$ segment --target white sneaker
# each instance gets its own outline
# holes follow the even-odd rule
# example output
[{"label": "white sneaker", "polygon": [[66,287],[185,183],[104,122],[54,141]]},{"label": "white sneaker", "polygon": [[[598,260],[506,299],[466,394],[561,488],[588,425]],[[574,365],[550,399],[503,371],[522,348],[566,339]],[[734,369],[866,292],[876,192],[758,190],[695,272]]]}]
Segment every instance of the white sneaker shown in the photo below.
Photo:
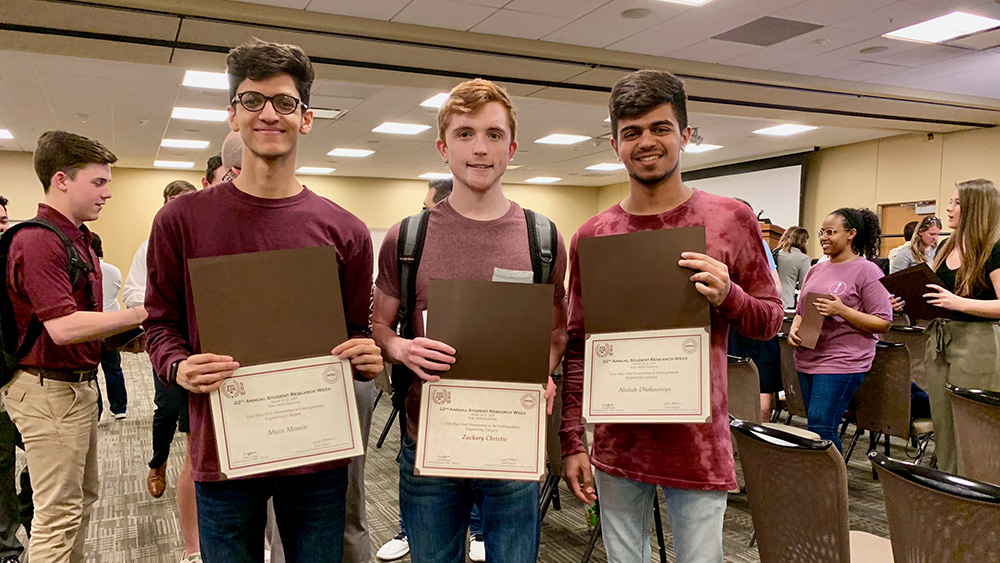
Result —
[{"label": "white sneaker", "polygon": [[180,561],[180,563],[202,563],[202,558],[199,552],[195,552],[187,555],[183,557]]},{"label": "white sneaker", "polygon": [[114,414],[114,419],[119,420],[123,420],[127,419],[127,414],[124,412],[120,413],[118,413]]},{"label": "white sneaker", "polygon": [[387,542],[377,551],[376,556],[379,560],[388,561],[399,559],[408,554],[410,550],[408,539],[405,533],[401,532],[392,539]]},{"label": "white sneaker", "polygon": [[486,561],[485,542],[482,534],[474,534],[470,536],[469,555],[470,560],[477,563],[481,563]]}]

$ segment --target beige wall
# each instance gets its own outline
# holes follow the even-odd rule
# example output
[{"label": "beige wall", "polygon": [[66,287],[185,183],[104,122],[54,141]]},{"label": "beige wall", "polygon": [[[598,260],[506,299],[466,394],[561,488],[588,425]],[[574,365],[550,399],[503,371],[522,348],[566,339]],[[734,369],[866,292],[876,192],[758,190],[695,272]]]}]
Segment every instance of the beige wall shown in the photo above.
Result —
[{"label": "beige wall", "polygon": [[[985,129],[946,134],[936,134],[930,139],[925,135],[907,135],[820,150],[809,157],[804,203],[803,226],[813,234],[828,213],[842,206],[868,207],[878,213],[878,205],[929,200],[936,201],[938,216],[942,215],[957,182],[982,177],[996,181],[1000,180],[1000,129]],[[815,257],[821,254],[816,237],[810,236],[810,254]]]},{"label": "beige wall", "polygon": [[[202,172],[114,168],[111,187],[113,196],[97,220],[89,226],[103,238],[106,261],[119,267],[126,276],[135,251],[148,234],[153,217],[162,205],[162,190],[165,185],[174,179],[184,179],[200,187]],[[371,228],[387,228],[404,217],[418,211],[428,188],[425,181],[363,178],[302,176],[301,180],[317,193],[336,202],[358,216]],[[507,185],[504,189],[509,198],[552,219],[567,240],[582,223],[597,212],[599,189],[595,187]],[[32,169],[31,155],[26,153],[0,152],[0,174],[5,180],[0,192],[11,200],[7,213],[14,219],[26,219],[35,215],[37,204],[45,199],[42,189]]]}]

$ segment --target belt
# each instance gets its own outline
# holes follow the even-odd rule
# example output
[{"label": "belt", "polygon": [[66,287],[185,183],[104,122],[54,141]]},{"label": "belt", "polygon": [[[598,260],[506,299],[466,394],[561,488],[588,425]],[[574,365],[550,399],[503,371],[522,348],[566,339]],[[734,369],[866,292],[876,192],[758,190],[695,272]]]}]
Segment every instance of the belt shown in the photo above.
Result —
[{"label": "belt", "polygon": [[42,380],[46,379],[64,382],[84,383],[95,379],[97,374],[97,369],[72,371],[66,370],[53,370],[27,366],[18,366],[18,369],[37,376]]}]

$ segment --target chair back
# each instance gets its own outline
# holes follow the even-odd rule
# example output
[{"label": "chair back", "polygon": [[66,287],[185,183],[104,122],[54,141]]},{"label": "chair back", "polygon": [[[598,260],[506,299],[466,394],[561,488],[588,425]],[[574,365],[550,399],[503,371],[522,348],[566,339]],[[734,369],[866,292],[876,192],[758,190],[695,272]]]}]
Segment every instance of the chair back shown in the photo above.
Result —
[{"label": "chair back", "polygon": [[910,438],[910,408],[911,402],[910,379],[910,357],[906,345],[897,343],[879,342],[872,366],[854,397],[856,408],[857,426],[859,430],[868,430],[906,439]]},{"label": "chair back", "polygon": [[851,559],[848,520],[848,496],[846,467],[842,457],[830,441],[806,439],[783,431],[778,427],[766,427],[733,419],[730,426],[738,444],[761,563],[849,563]]},{"label": "chair back", "polygon": [[1000,487],[959,477],[925,466],[897,461],[873,451],[869,457],[878,472],[884,495],[895,563],[979,563],[995,561],[1000,550]]},{"label": "chair back", "polygon": [[961,459],[962,475],[977,480],[1000,485],[1000,392],[972,389],[965,389],[946,384],[951,400],[959,458]]},{"label": "chair back", "polygon": [[926,388],[925,381],[924,355],[926,349],[927,335],[923,326],[892,326],[888,332],[880,336],[881,340],[887,342],[901,343],[906,345],[910,356],[910,379],[919,386]]},{"label": "chair back", "polygon": [[728,406],[729,414],[738,419],[749,421],[758,424],[762,423],[759,374],[756,366],[751,359],[732,356],[728,356]]},{"label": "chair back", "polygon": [[798,374],[795,368],[794,359],[794,348],[787,343],[787,334],[779,334],[780,363],[781,369],[781,377],[784,389],[786,404],[790,415],[803,417],[807,417],[807,412],[799,383]]}]

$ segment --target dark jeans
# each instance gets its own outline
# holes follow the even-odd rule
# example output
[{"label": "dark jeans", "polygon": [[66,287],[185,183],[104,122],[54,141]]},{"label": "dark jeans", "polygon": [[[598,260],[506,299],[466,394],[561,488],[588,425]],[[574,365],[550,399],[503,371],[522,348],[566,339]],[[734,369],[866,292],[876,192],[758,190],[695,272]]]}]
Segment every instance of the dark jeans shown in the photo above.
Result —
[{"label": "dark jeans", "polygon": [[[474,504],[470,516],[469,532],[471,536],[483,535],[482,523],[478,504]],[[399,520],[400,532],[406,535],[406,530],[400,511]]]},{"label": "dark jeans", "polygon": [[154,373],[154,408],[152,428],[152,443],[153,455],[148,464],[151,469],[161,467],[168,460],[171,444],[176,430],[186,433],[190,431],[188,419],[188,398],[187,391],[178,386],[172,386],[166,383]]},{"label": "dark jeans", "polygon": [[840,374],[806,374],[798,371],[800,387],[807,412],[808,429],[819,434],[820,438],[832,441],[839,451],[843,451],[837,427],[841,421],[849,403],[864,379],[866,373]]},{"label": "dark jeans", "polygon": [[0,412],[0,557],[19,556],[25,549],[15,536],[19,525],[23,525],[30,534],[30,525],[33,512],[31,500],[31,488],[26,466],[20,477],[22,489],[20,494],[16,493],[15,482],[15,447],[23,448],[20,436],[15,426],[6,412]]},{"label": "dark jeans", "polygon": [[212,482],[196,482],[196,488],[201,555],[206,563],[249,563],[262,561],[268,499],[273,497],[275,517],[288,563],[340,563],[342,559],[347,479],[347,467],[306,475],[251,478]]},{"label": "dark jeans", "polygon": [[536,481],[446,478],[418,476],[414,474],[414,453],[412,440],[404,436],[400,466],[399,500],[403,518],[407,525],[411,562],[416,563],[461,563],[465,561],[465,536],[474,503],[481,507],[482,528],[488,561],[495,563],[533,563],[537,561],[540,537],[540,521],[539,508],[540,484]]},{"label": "dark jeans", "polygon": [[109,408],[113,414],[120,414],[126,412],[127,404],[127,394],[123,372],[121,368],[121,359],[120,352],[102,350],[101,357],[101,366],[104,373],[108,396]]}]

